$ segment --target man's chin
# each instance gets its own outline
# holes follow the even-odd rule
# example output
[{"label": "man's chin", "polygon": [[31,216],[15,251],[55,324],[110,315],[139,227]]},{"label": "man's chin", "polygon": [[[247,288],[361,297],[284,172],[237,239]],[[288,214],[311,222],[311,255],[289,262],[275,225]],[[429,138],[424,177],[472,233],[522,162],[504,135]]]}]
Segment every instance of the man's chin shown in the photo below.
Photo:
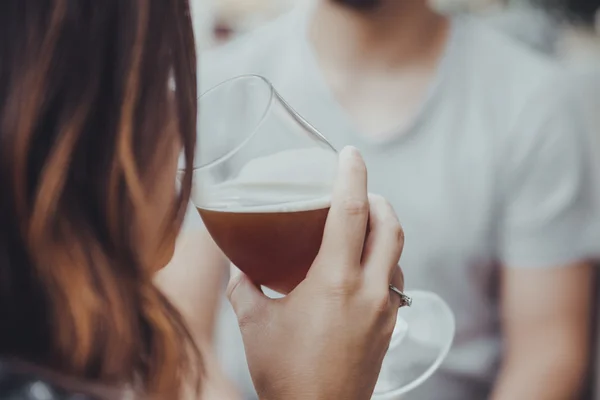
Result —
[{"label": "man's chin", "polygon": [[333,0],[335,3],[343,5],[347,7],[352,8],[358,10],[372,10],[378,7],[382,2],[382,0]]}]

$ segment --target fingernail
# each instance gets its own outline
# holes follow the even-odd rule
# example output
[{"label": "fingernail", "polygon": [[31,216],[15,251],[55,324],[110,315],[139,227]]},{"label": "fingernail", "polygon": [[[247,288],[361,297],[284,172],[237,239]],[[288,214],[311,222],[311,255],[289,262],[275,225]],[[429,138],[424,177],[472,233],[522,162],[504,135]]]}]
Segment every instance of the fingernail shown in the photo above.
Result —
[{"label": "fingernail", "polygon": [[359,153],[358,149],[353,146],[347,146],[345,147],[344,147],[341,153],[342,156],[347,157],[355,157],[360,156],[360,151]]},{"label": "fingernail", "polygon": [[340,154],[340,160],[343,162],[350,162],[348,163],[358,162],[360,159],[362,162],[362,158],[361,154],[358,149],[352,146],[346,146],[342,151]]}]

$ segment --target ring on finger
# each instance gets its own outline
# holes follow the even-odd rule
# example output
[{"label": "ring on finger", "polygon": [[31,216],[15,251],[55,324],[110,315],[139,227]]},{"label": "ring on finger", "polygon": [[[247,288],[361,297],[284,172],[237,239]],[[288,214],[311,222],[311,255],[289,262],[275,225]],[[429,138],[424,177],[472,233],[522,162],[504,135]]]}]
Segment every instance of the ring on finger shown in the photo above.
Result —
[{"label": "ring on finger", "polygon": [[400,296],[401,302],[400,307],[406,306],[410,307],[412,304],[412,298],[403,293],[403,292],[391,284],[390,283],[389,288],[389,289]]}]

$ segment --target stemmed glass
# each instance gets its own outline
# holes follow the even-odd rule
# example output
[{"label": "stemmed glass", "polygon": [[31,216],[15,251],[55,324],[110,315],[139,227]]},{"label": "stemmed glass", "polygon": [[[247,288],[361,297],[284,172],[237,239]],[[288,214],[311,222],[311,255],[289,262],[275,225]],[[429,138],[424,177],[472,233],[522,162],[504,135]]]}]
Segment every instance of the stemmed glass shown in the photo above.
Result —
[{"label": "stemmed glass", "polygon": [[[193,181],[192,200],[212,237],[231,262],[247,274],[254,282],[283,294],[288,293],[304,279],[320,247],[337,165],[337,152],[324,136],[292,109],[265,78],[253,74],[227,80],[202,95],[199,101],[199,133]],[[398,309],[398,321],[373,396],[377,400],[394,399],[420,385],[438,368],[450,349],[455,329],[454,316],[447,304],[433,292],[411,291],[406,293],[412,300],[411,306]]]}]

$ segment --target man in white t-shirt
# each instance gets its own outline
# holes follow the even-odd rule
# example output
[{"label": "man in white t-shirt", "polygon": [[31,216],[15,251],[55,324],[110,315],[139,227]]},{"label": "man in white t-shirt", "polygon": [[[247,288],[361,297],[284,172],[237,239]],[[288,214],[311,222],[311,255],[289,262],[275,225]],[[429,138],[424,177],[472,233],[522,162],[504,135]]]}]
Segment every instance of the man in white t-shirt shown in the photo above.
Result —
[{"label": "man in white t-shirt", "polygon": [[318,0],[309,7],[302,7],[246,37],[200,57],[201,92],[233,76],[251,73],[269,78],[284,98],[336,146],[353,145],[360,149],[369,168],[370,190],[389,198],[402,221],[407,239],[403,260],[407,288],[432,290],[446,299],[456,314],[457,330],[453,348],[440,370],[426,383],[402,399],[437,399],[460,400],[492,398],[498,400],[574,399],[585,374],[588,340],[591,265],[586,261],[593,241],[600,241],[590,223],[598,214],[587,138],[574,101],[554,64],[497,32],[465,17],[447,18],[433,13],[423,0]]}]

